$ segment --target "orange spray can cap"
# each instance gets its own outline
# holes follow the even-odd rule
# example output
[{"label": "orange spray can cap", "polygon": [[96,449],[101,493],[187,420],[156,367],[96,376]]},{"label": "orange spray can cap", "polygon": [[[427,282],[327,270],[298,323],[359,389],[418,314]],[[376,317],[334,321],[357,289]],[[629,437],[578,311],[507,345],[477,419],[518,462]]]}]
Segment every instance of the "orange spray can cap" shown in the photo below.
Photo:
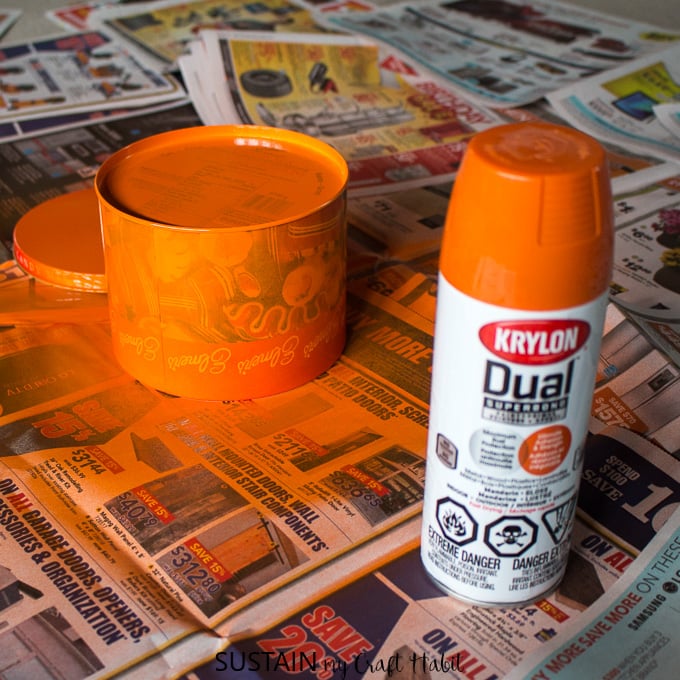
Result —
[{"label": "orange spray can cap", "polygon": [[613,253],[613,204],[605,150],[596,140],[574,129],[549,123],[526,122],[499,126],[477,134],[470,141],[454,185],[446,219],[440,259],[440,270],[449,283],[468,296],[488,303],[513,309],[542,310],[570,308],[589,302],[605,293],[611,281]]}]

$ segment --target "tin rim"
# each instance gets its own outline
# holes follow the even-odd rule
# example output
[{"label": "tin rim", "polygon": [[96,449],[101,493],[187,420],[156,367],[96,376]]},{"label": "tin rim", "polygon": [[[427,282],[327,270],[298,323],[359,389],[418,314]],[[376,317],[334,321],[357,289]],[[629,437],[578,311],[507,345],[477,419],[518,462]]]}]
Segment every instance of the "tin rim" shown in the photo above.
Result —
[{"label": "tin rim", "polygon": [[[173,230],[211,233],[263,230],[306,219],[332,205],[346,192],[349,176],[349,168],[344,158],[335,148],[323,141],[300,132],[267,126],[253,125],[216,125],[186,128],[164,132],[136,141],[120,149],[107,158],[98,169],[94,182],[94,189],[100,201],[128,220]],[[322,201],[316,202],[310,197],[308,206],[301,210],[288,214],[284,218],[250,224],[217,226],[201,225],[183,225],[140,214],[127,208],[114,194],[108,185],[112,174],[120,170],[124,164],[133,162],[144,154],[151,158],[160,151],[175,150],[190,153],[198,142],[218,144],[230,143],[235,146],[263,146],[296,153],[300,157],[315,155],[322,159],[329,169],[334,171],[335,189]]]}]

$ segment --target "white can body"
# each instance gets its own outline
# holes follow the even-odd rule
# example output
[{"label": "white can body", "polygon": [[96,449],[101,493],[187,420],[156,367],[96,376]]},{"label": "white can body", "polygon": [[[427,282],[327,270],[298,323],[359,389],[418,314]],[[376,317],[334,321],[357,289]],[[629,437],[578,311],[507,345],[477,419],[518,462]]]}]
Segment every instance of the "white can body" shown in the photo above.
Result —
[{"label": "white can body", "polygon": [[539,598],[555,588],[564,574],[569,550],[604,317],[607,301],[606,293],[590,303],[574,308],[535,312],[498,307],[474,299],[458,291],[440,273],[437,304],[421,551],[422,562],[431,578],[445,591],[473,603],[491,605],[519,605]]}]

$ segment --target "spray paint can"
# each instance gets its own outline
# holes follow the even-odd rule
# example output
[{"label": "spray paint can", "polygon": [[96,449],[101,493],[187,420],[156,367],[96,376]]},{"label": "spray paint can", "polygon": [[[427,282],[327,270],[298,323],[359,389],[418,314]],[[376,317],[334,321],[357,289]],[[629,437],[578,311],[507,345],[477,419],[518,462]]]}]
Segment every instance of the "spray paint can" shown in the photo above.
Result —
[{"label": "spray paint can", "polygon": [[531,122],[499,126],[475,135],[468,146],[452,192],[443,235],[438,286],[421,554],[426,571],[443,590],[464,600],[481,605],[520,605],[533,601],[553,590],[564,576],[569,550],[613,257],[613,223],[611,191],[604,150],[595,140],[573,129],[552,124]]}]

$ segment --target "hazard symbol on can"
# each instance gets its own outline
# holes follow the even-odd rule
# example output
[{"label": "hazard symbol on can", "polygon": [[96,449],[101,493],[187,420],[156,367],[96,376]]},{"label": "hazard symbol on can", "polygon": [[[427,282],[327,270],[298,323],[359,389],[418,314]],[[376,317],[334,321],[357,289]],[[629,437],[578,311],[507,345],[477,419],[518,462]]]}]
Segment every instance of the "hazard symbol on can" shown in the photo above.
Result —
[{"label": "hazard symbol on can", "polygon": [[485,531],[485,544],[499,556],[517,556],[522,554],[535,544],[538,529],[537,525],[526,517],[514,517],[504,516],[488,525]]},{"label": "hazard symbol on can", "polygon": [[459,546],[465,545],[477,539],[477,523],[465,507],[457,503],[450,498],[446,497],[438,500],[436,515],[438,523],[444,536],[450,541]]}]

